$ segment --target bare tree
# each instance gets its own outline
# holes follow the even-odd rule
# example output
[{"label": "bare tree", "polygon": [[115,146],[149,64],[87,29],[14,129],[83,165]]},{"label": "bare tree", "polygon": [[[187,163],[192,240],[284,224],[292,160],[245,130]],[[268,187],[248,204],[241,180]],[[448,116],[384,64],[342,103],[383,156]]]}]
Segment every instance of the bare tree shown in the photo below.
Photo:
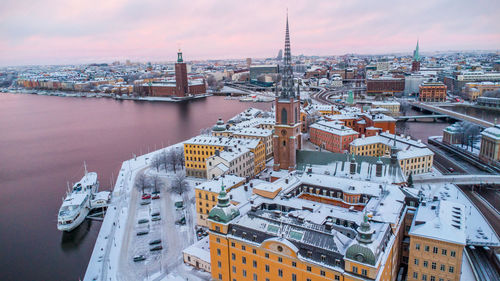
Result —
[{"label": "bare tree", "polygon": [[144,193],[146,188],[148,188],[150,183],[149,180],[149,179],[144,173],[140,173],[142,174],[137,175],[135,181],[135,187],[139,189]]},{"label": "bare tree", "polygon": [[177,162],[177,164],[181,166],[181,168],[182,170],[185,164],[185,158],[183,149],[178,149],[175,151],[175,155]]},{"label": "bare tree", "polygon": [[152,159],[151,164],[152,167],[156,168],[157,172],[159,172],[159,170],[163,163],[162,164],[162,160],[161,153],[159,154],[155,154]]},{"label": "bare tree", "polygon": [[160,154],[161,163],[162,163],[166,172],[168,171],[167,168],[168,163],[168,159],[167,154],[165,150],[163,150]]},{"label": "bare tree", "polygon": [[206,79],[207,85],[211,88],[213,88],[217,86],[217,81],[215,77],[213,76],[215,75],[209,74]]},{"label": "bare tree", "polygon": [[176,159],[175,151],[173,149],[169,149],[166,153],[166,162],[170,165],[172,166],[174,173],[176,173],[177,157]]},{"label": "bare tree", "polygon": [[165,182],[161,179],[161,177],[157,175],[153,175],[150,179],[151,181],[151,185],[153,188],[155,192],[157,192],[162,188],[165,186]]},{"label": "bare tree", "polygon": [[185,175],[181,173],[178,173],[174,179],[173,178],[171,189],[172,187],[172,191],[176,192],[180,195],[187,190],[189,186],[187,181]]}]

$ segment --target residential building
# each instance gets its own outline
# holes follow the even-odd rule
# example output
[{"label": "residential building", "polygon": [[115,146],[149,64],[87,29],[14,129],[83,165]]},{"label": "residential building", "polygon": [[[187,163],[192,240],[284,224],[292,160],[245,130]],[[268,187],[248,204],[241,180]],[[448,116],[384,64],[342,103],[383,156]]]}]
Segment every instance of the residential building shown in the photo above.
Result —
[{"label": "residential building", "polygon": [[320,121],[315,123],[310,126],[310,142],[320,147],[329,151],[334,152],[340,153],[349,150],[349,144],[358,137],[358,133],[350,128],[334,121]]},{"label": "residential building", "polygon": [[463,254],[466,243],[466,217],[467,211],[464,205],[458,203],[442,200],[426,201],[422,202],[417,210],[413,220],[409,234],[410,238],[408,269],[407,281],[419,281],[423,280],[432,281],[446,280],[455,281],[459,281],[461,276],[461,268],[464,257]]},{"label": "residential building", "polygon": [[490,91],[494,91],[500,89],[500,83],[498,82],[480,82],[478,83],[466,83],[464,89],[465,94],[471,102],[472,101],[476,101],[479,97],[483,96],[484,92]]},{"label": "residential building", "polygon": [[196,242],[192,245],[182,251],[184,263],[207,272],[211,272],[210,255],[210,248],[209,237],[204,237],[204,238]]},{"label": "residential building", "polygon": [[380,102],[376,101],[371,103],[371,107],[375,109],[378,108],[380,108],[387,109],[390,115],[396,116],[399,115],[400,109],[400,103],[396,101],[388,102]]},{"label": "residential building", "polygon": [[206,161],[207,173],[207,178],[210,179],[230,174],[246,178],[254,177],[254,161],[255,155],[247,148],[234,148],[230,147],[224,151],[220,151],[216,150],[214,155],[209,157]]},{"label": "residential building", "polygon": [[500,125],[496,125],[486,129],[481,132],[481,143],[479,155],[480,160],[484,162],[488,163],[492,161],[500,161]]},{"label": "residential building", "polygon": [[419,96],[419,100],[425,102],[445,102],[446,100],[446,95],[447,87],[444,83],[440,82],[425,82],[420,85]]}]

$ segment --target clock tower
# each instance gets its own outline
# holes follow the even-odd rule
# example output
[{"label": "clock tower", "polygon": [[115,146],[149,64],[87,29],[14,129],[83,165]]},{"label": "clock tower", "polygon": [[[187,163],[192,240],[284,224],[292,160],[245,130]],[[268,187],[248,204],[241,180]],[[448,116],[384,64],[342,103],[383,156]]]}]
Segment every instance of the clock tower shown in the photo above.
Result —
[{"label": "clock tower", "polygon": [[291,63],[291,55],[289,31],[288,18],[287,14],[286,25],[285,49],[282,79],[282,87],[280,92],[277,91],[275,100],[276,120],[275,128],[273,136],[274,162],[273,170],[287,170],[291,171],[296,169],[296,150],[301,148],[301,134],[300,111],[300,91],[298,85],[296,92],[294,87],[293,74]]}]

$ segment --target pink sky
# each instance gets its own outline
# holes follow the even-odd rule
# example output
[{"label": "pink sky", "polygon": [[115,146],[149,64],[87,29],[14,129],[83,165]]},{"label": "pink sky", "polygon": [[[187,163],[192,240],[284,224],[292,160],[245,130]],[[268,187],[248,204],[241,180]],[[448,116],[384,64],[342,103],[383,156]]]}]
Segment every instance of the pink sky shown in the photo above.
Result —
[{"label": "pink sky", "polygon": [[449,1],[431,0],[407,1],[393,0],[389,1],[355,0],[294,1],[256,0],[249,1],[205,0],[91,0],[79,1],[57,0],[3,0],[0,11],[0,65],[49,64],[61,64],[99,62],[130,59],[134,61],[161,61],[174,60],[179,46],[183,49],[185,60],[240,58],[252,57],[257,58],[274,57],[283,46],[286,8],[289,12],[292,47],[292,54],[317,55],[339,55],[347,53],[360,53],[365,54],[399,52],[412,52],[418,36],[422,52],[441,50],[496,50],[500,48],[500,0],[461,0]]}]

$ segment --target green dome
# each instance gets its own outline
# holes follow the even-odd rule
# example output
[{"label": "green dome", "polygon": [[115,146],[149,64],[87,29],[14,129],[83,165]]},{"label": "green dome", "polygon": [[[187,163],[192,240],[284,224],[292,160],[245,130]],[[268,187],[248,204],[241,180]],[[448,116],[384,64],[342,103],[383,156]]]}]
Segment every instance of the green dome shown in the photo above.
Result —
[{"label": "green dome", "polygon": [[225,131],[226,129],[226,127],[223,120],[220,118],[219,118],[216,124],[212,129],[214,131]]},{"label": "green dome", "polygon": [[223,183],[218,198],[218,203],[209,213],[208,219],[224,223],[230,222],[233,218],[237,217],[240,213],[238,209],[230,204],[230,200],[225,191]]},{"label": "green dome", "polygon": [[346,254],[346,258],[357,261],[361,263],[372,265],[375,265],[376,261],[376,257],[371,249],[365,246],[358,244],[353,244],[347,249]]}]

